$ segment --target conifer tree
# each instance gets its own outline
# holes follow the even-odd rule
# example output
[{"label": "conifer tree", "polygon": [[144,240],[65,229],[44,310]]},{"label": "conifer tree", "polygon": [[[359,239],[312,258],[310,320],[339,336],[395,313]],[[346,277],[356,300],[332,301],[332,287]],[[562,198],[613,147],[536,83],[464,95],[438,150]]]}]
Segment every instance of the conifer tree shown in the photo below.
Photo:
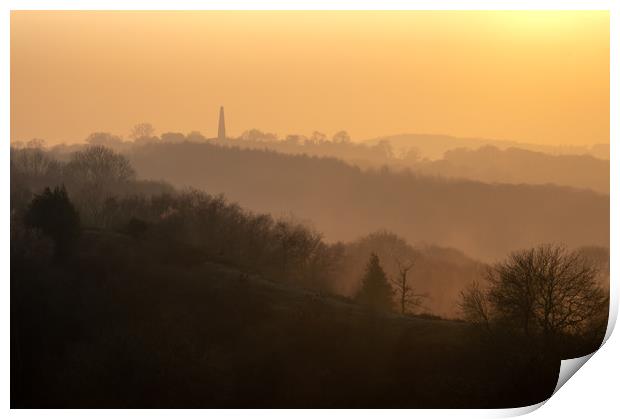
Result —
[{"label": "conifer tree", "polygon": [[73,249],[78,237],[80,230],[80,223],[79,214],[69,199],[65,187],[57,187],[52,190],[47,186],[41,194],[35,196],[29,206],[25,216],[25,224],[30,227],[38,229],[44,234],[51,238],[54,243],[56,259],[64,259]]},{"label": "conifer tree", "polygon": [[392,296],[393,292],[388,281],[387,276],[380,264],[378,256],[374,253],[372,253],[368,262],[365,273],[362,279],[362,285],[360,290],[357,295],[357,300],[361,303],[370,307],[376,310],[387,311],[393,309],[393,300]]}]

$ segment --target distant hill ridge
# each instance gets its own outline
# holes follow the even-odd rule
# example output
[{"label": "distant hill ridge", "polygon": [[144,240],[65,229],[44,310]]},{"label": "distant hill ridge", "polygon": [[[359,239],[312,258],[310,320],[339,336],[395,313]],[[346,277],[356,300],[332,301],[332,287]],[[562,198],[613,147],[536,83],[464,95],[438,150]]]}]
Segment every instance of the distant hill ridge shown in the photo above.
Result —
[{"label": "distant hill ridge", "polygon": [[413,170],[421,174],[477,180],[489,183],[502,183],[553,184],[594,190],[600,193],[609,194],[610,182],[610,164],[609,160],[598,159],[590,155],[553,155],[512,147],[501,149],[494,146],[484,146],[475,150],[464,148],[453,149],[446,152],[441,160],[421,160],[411,165]]},{"label": "distant hill ridge", "polygon": [[573,248],[590,245],[607,247],[609,243],[609,196],[589,191],[551,185],[527,185],[489,184],[473,181],[455,180],[382,170],[364,170],[336,159],[283,154],[267,150],[247,149],[203,143],[184,143],[180,144],[153,144],[134,148],[129,157],[141,178],[164,179],[179,187],[191,186],[226,195],[230,199],[255,211],[277,214],[293,214],[303,220],[308,220],[330,240],[354,240],[370,231],[387,229],[400,235],[413,244],[423,242],[461,249],[468,254],[486,261],[503,258],[511,251],[550,242],[559,242]]},{"label": "distant hill ridge", "polygon": [[369,144],[375,144],[381,141],[388,141],[397,152],[406,150],[412,148],[417,148],[423,157],[434,160],[442,158],[444,153],[451,149],[465,147],[475,149],[483,146],[490,145],[503,149],[511,147],[557,155],[579,155],[588,154],[601,159],[605,159],[609,160],[610,155],[609,148],[609,144],[599,143],[591,146],[569,145],[554,146],[537,144],[507,140],[503,140],[468,137],[458,137],[449,135],[405,133],[393,135],[384,136],[364,141]]}]

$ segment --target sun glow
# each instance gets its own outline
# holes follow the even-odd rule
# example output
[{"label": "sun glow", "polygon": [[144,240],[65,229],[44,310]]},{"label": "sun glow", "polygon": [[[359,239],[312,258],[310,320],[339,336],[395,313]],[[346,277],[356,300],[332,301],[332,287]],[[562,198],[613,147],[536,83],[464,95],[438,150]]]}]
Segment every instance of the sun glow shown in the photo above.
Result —
[{"label": "sun glow", "polygon": [[11,139],[45,138],[48,142],[81,141],[95,129],[125,135],[133,124],[144,120],[154,123],[158,132],[198,130],[215,136],[218,121],[212,118],[222,104],[230,117],[229,134],[238,135],[246,129],[258,128],[283,135],[295,133],[308,135],[316,130],[331,134],[345,128],[355,140],[406,132],[506,139],[549,144],[589,144],[609,142],[609,12],[602,11],[454,11],[228,12],[224,11],[186,12],[12,12],[11,16]]},{"label": "sun glow", "polygon": [[502,12],[503,17],[506,21],[511,22],[515,27],[523,30],[527,30],[545,32],[552,32],[561,30],[568,31],[574,30],[584,23],[584,17],[583,12],[573,11],[514,11],[512,12]]}]

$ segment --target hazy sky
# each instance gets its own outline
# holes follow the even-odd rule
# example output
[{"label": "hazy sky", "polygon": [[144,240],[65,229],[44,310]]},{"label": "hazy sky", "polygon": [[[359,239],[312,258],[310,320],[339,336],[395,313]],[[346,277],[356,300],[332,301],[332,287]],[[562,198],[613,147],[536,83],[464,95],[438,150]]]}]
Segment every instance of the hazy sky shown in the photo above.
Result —
[{"label": "hazy sky", "polygon": [[398,133],[433,133],[517,140],[545,144],[589,144],[609,141],[609,12],[66,12],[54,12],[12,12],[11,21],[11,140],[45,139],[50,143],[83,141],[90,132],[105,131],[126,136],[135,122],[152,122],[157,132],[198,130],[208,137],[216,136],[219,105],[225,105],[228,135],[234,136],[251,127],[284,135],[319,130],[330,135],[344,128],[357,140]]}]

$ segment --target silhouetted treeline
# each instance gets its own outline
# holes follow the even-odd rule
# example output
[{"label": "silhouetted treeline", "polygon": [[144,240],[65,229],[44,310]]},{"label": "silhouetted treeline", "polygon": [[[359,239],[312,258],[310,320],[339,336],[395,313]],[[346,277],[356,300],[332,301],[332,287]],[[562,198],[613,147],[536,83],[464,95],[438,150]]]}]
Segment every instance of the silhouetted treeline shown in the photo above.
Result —
[{"label": "silhouetted treeline", "polygon": [[[328,244],[317,231],[287,218],[253,214],[219,196],[207,195],[196,190],[179,193],[166,183],[138,180],[129,159],[100,146],[83,147],[57,160],[55,154],[33,146],[11,151],[11,210],[23,209],[35,193],[41,192],[45,186],[64,185],[80,213],[82,224],[88,228],[104,228],[139,235],[160,236],[196,247],[210,257],[252,270],[352,297],[357,293],[362,275],[371,253],[377,253],[390,279],[398,277],[397,260],[414,262],[408,277],[419,293],[428,295],[421,306],[412,308],[411,312],[430,312],[455,318],[458,294],[465,284],[481,279],[484,265],[453,249],[420,244],[424,242],[456,245],[473,254],[480,253],[473,245],[498,246],[511,250],[519,243],[534,243],[573,236],[573,248],[592,241],[592,225],[602,227],[608,221],[591,216],[586,222],[576,220],[586,212],[607,212],[599,206],[607,199],[598,195],[550,187],[529,187],[491,186],[469,182],[453,182],[388,172],[366,172],[331,159],[288,156],[266,151],[253,151],[202,144],[182,144],[175,145],[148,145],[129,156],[147,176],[172,181],[180,186],[198,185],[210,191],[222,192],[263,211],[283,215],[289,211],[313,221],[319,232],[327,225],[330,239],[352,239],[342,244]],[[484,199],[474,203],[459,186]],[[366,235],[368,231],[381,231],[390,227],[400,235],[385,232]],[[501,248],[487,250],[482,256],[495,257]],[[509,197],[509,203],[494,202],[497,195]],[[548,214],[549,226],[543,223],[538,212]],[[548,191],[558,193],[561,200],[543,194]],[[550,214],[555,207],[560,215]],[[518,231],[517,221],[525,231]],[[558,231],[566,224],[566,231]]]},{"label": "silhouetted treeline", "polygon": [[336,159],[288,155],[267,150],[252,150],[206,143],[182,143],[178,144],[149,144],[142,147],[134,147],[128,157],[141,177],[167,180],[176,186],[190,186],[206,189],[213,193],[225,193],[228,198],[252,210],[277,214],[291,212],[303,219],[310,219],[329,241],[350,241],[370,232],[385,228],[397,232],[411,243],[425,242],[459,249],[475,257],[493,261],[516,249],[530,247],[542,242],[557,241],[574,248],[585,245],[609,246],[609,197],[592,192],[548,185],[526,185],[486,184],[479,182],[416,175],[410,172],[394,172],[386,168],[379,170],[363,170]]},{"label": "silhouetted treeline", "polygon": [[214,196],[195,190],[177,192],[164,183],[135,180],[135,173],[126,157],[102,146],[91,146],[73,153],[68,162],[59,162],[41,149],[31,148],[12,150],[11,163],[12,197],[11,206],[16,222],[28,219],[30,200],[34,195],[34,203],[50,197],[50,189],[43,189],[43,185],[62,185],[62,193],[66,194],[65,187],[79,211],[84,226],[126,233],[146,241],[162,241],[170,244],[170,253],[160,257],[183,258],[186,262],[198,263],[210,260],[231,264],[250,272],[266,274],[273,279],[288,280],[316,288],[326,288],[334,282],[333,273],[341,259],[342,245],[326,245],[319,233],[296,222],[246,211],[236,204],[228,203],[223,196]]},{"label": "silhouetted treeline", "polygon": [[[361,167],[379,167],[385,164],[394,163],[403,161],[392,153],[390,145],[386,142],[380,142],[376,144],[369,144],[352,142],[348,134],[344,131],[337,132],[331,139],[321,132],[315,132],[309,137],[301,135],[289,135],[280,139],[276,134],[263,132],[256,129],[252,129],[245,132],[238,138],[229,138],[225,141],[219,141],[214,138],[208,138],[196,131],[185,134],[177,132],[167,132],[155,137],[153,127],[148,124],[138,124],[133,128],[130,140],[126,140],[119,136],[104,132],[94,132],[85,139],[86,145],[100,145],[124,153],[130,153],[134,147],[150,144],[217,143],[221,145],[260,150],[267,149],[289,154],[305,154],[321,157],[335,157],[355,164]],[[51,148],[52,153],[61,156],[66,156],[84,146],[75,144],[70,145],[60,144]],[[31,142],[25,144],[20,143],[14,145],[19,148],[34,144]],[[40,146],[42,140],[35,140]]]},{"label": "silhouetted treeline", "polygon": [[[362,142],[353,142],[345,131],[337,132],[331,139],[321,132],[315,132],[309,137],[302,135],[288,135],[282,138],[272,133],[266,133],[256,129],[247,130],[239,138],[229,138],[224,141],[207,138],[198,132],[183,133],[169,132],[156,136],[153,127],[147,123],[135,125],[128,141],[118,136],[103,132],[92,133],[86,140],[86,145],[101,145],[126,154],[132,153],[133,148],[151,144],[209,143],[246,149],[271,150],[286,154],[336,158],[364,169],[378,169],[386,165],[394,170],[411,170],[419,174],[481,181],[489,183],[528,184],[544,185],[552,184],[593,190],[600,193],[609,194],[609,155],[608,146],[601,144],[590,147],[566,147],[538,146],[513,142],[458,138],[436,135],[406,135]],[[52,147],[51,152],[61,158],[79,149],[84,145],[61,145]],[[607,157],[601,155],[597,150],[602,150],[607,147]],[[43,140],[33,140],[36,144]],[[23,147],[29,144],[19,144]]]},{"label": "silhouetted treeline", "polygon": [[180,245],[167,241],[106,230],[84,230],[70,259],[54,264],[52,255],[53,245],[45,236],[11,222],[11,408],[156,408],[397,407],[514,407],[540,402],[550,395],[557,379],[559,360],[540,361],[527,347],[498,351],[482,345],[463,323],[370,314],[352,302],[260,279],[228,265],[214,262],[197,264],[174,255]]},{"label": "silhouetted treeline", "polygon": [[32,146],[23,148],[11,148],[10,154],[11,188],[11,211],[23,211],[35,194],[41,192],[44,188],[64,185],[72,200],[78,208],[83,224],[88,227],[104,228],[108,226],[108,207],[121,197],[140,195],[148,196],[173,191],[172,187],[166,183],[136,179],[135,172],[127,158],[103,146],[80,147],[62,160],[57,159],[54,154],[39,147]]},{"label": "silhouetted treeline", "polygon": [[380,142],[376,144],[354,143],[346,131],[340,131],[331,138],[320,132],[315,132],[309,137],[302,135],[288,135],[283,138],[279,138],[274,134],[264,133],[256,129],[245,131],[239,138],[230,139],[227,143],[232,146],[243,148],[262,150],[266,149],[288,154],[304,154],[319,157],[334,157],[354,164],[363,168],[378,167],[395,162],[397,159],[388,142]]},{"label": "silhouetted treeline", "polygon": [[[463,322],[442,320],[432,316],[401,316],[388,312],[417,313],[436,307],[443,315],[457,285],[476,277],[483,265],[455,250],[426,246],[412,247],[404,238],[382,230],[348,243],[328,244],[316,230],[290,217],[286,218],[251,212],[218,196],[192,189],[179,192],[166,183],[138,180],[145,170],[136,170],[129,158],[97,144],[58,158],[34,146],[11,150],[11,407],[514,407],[540,402],[550,395],[557,379],[559,357],[541,352],[525,338],[486,342]],[[402,193],[412,193],[416,199],[433,197],[445,204],[441,194],[458,190],[451,183],[387,172],[364,172],[336,160],[288,156],[267,152],[186,143],[166,146],[147,144],[129,157],[158,172],[157,178],[168,180],[174,166],[183,178],[200,178],[210,192],[230,182],[234,191],[252,191],[280,212],[291,204],[304,205],[309,193],[314,206],[343,224],[358,222],[360,213],[385,226],[396,220],[402,228],[411,222],[417,236],[433,204],[422,201],[411,214],[393,206]],[[407,307],[397,284],[405,284],[409,297],[426,294],[421,306]],[[587,248],[587,261],[605,262],[605,249]],[[569,346],[571,355],[578,356],[594,342],[583,333],[587,345]],[[558,190],[577,200],[600,195]],[[580,283],[591,286],[596,278],[591,270]],[[457,184],[466,189],[480,184]],[[135,135],[147,135],[148,126]],[[328,292],[343,292],[351,299]]]},{"label": "silhouetted treeline", "polygon": [[609,176],[610,164],[609,160],[601,160],[588,155],[564,155],[554,156],[542,153],[513,148],[503,150],[490,146],[472,150],[463,148],[447,151],[442,159],[433,161],[427,160],[421,160],[409,165],[418,173],[430,175],[477,180],[490,183],[504,183],[517,184],[521,183],[536,184],[554,184],[594,190],[600,193],[609,194]]},{"label": "silhouetted treeline", "polygon": [[431,160],[440,160],[449,150],[467,148],[472,150],[489,146],[495,147],[500,149],[513,148],[548,154],[549,155],[589,155],[599,159],[609,160],[610,154],[609,144],[598,143],[591,146],[569,145],[552,145],[528,143],[506,140],[498,140],[479,138],[456,137],[447,135],[433,134],[398,134],[365,141],[371,145],[381,142],[389,144],[395,153],[399,155],[413,149],[417,151],[419,157]]},{"label": "silhouetted treeline", "polygon": [[381,230],[344,244],[344,257],[338,277],[338,281],[334,283],[335,291],[348,296],[354,296],[361,286],[360,279],[363,275],[365,266],[372,254],[376,254],[388,277],[393,280],[399,277],[401,265],[410,265],[407,280],[413,294],[427,295],[419,304],[407,308],[408,313],[432,313],[449,318],[455,318],[459,316],[458,308],[455,303],[462,288],[473,281],[480,281],[484,274],[486,265],[468,257],[458,250],[430,245],[413,246],[401,237],[389,231]]},{"label": "silhouetted treeline", "polygon": [[459,291],[464,285],[478,278],[478,263],[454,250],[425,246],[415,250],[401,238],[391,233],[382,232],[348,243],[327,244],[318,232],[289,217],[275,219],[269,215],[252,213],[226,200],[223,196],[213,196],[194,189],[178,192],[163,182],[136,180],[135,172],[128,160],[121,155],[101,146],[93,146],[74,152],[64,161],[56,160],[51,153],[39,148],[12,149],[11,162],[11,210],[16,221],[26,218],[26,210],[37,193],[44,198],[47,185],[63,185],[79,212],[82,226],[87,229],[104,229],[136,237],[144,246],[152,241],[170,244],[168,251],[157,250],[163,259],[193,264],[208,260],[231,264],[247,272],[260,273],[270,278],[353,297],[359,289],[365,266],[372,252],[379,255],[390,279],[397,277],[396,258],[415,260],[410,279],[420,291],[430,295],[423,307],[417,307],[410,312],[431,312],[450,317],[456,316],[455,303]]}]

